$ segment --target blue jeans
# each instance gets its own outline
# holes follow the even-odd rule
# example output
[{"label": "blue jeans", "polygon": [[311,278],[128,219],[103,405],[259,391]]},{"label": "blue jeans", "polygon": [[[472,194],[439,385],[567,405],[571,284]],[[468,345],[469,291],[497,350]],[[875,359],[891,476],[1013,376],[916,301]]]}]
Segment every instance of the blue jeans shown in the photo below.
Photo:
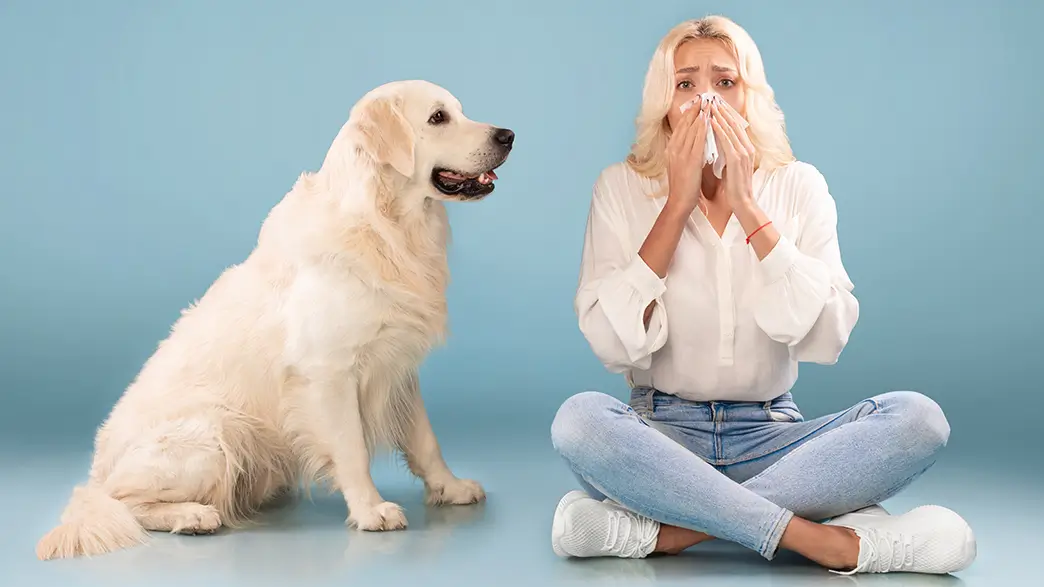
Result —
[{"label": "blue jeans", "polygon": [[601,499],[608,497],[632,511],[669,525],[691,529],[750,548],[769,559],[774,557],[784,531],[794,515],[817,522],[884,501],[898,493],[930,467],[949,437],[949,425],[940,407],[930,398],[915,392],[892,392],[867,399],[840,413],[806,421],[789,393],[767,402],[691,402],[644,387],[633,389],[629,406],[604,393],[584,392],[570,398],[559,408],[551,428],[552,443],[591,496]]}]

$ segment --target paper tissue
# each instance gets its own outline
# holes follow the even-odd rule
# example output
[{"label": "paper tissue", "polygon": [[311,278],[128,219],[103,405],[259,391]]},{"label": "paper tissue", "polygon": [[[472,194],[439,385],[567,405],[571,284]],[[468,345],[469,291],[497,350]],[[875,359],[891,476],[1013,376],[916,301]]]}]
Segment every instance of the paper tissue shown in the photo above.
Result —
[{"label": "paper tissue", "polygon": [[[707,129],[703,165],[712,165],[712,169],[714,174],[718,179],[722,179],[722,174],[725,163],[724,157],[719,155],[709,115],[706,119]],[[694,107],[701,105],[705,101],[711,103],[724,101],[719,95],[713,92],[706,92],[701,94],[696,98],[685,103],[680,108],[680,112],[683,113]],[[741,121],[745,129],[748,125],[746,121]]]}]

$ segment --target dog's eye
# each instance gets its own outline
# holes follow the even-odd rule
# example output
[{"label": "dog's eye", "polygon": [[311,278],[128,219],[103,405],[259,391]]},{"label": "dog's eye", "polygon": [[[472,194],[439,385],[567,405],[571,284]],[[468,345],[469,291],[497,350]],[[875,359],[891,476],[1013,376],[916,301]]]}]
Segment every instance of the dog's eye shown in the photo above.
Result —
[{"label": "dog's eye", "polygon": [[443,110],[438,110],[429,117],[428,123],[432,125],[439,125],[444,123],[448,120]]}]

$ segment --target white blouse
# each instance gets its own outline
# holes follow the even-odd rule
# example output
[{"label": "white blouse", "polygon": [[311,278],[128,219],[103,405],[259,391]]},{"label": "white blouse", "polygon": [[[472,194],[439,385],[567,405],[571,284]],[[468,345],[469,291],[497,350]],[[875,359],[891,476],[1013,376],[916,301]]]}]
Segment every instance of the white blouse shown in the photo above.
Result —
[{"label": "white blouse", "polygon": [[[581,330],[594,352],[610,372],[625,374],[630,385],[643,385],[693,401],[766,401],[789,391],[797,379],[798,362],[836,363],[858,319],[859,306],[841,259],[836,230],[836,206],[823,176],[814,166],[798,161],[774,170],[758,170],[753,177],[754,198],[782,236],[766,258],[759,262],[736,217],[731,218],[720,238],[706,217],[697,208],[682,234],[665,279],[660,279],[637,254],[666,201],[665,181],[646,179],[621,162],[604,169],[595,183],[586,232],[575,308]],[[642,316],[653,299],[656,303],[647,329]]]}]

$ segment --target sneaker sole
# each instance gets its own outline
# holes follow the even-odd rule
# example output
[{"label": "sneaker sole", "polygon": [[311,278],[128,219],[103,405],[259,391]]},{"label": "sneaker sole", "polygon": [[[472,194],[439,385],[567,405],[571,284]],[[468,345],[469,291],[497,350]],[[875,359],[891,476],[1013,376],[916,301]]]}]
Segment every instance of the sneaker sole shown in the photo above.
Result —
[{"label": "sneaker sole", "polygon": [[590,499],[586,492],[579,490],[575,490],[566,494],[559,502],[556,508],[552,525],[552,547],[555,554],[560,557],[567,559],[570,555],[562,549],[560,542],[566,531],[564,511],[575,502],[585,498]]}]

